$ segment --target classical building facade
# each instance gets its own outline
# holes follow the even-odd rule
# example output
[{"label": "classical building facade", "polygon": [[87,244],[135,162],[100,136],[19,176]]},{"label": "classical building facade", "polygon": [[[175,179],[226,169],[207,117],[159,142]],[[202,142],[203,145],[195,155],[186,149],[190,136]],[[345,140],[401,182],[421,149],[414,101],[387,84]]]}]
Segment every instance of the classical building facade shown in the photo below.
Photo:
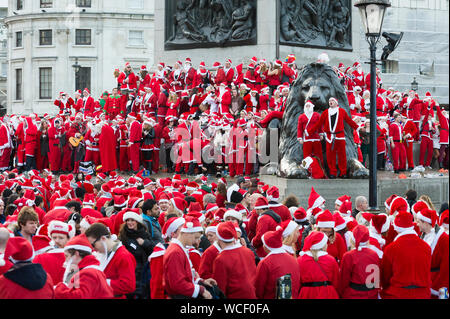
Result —
[{"label": "classical building facade", "polygon": [[4,23],[4,19],[8,14],[8,0],[0,0],[0,116],[6,111],[7,97],[7,72],[8,68],[7,53],[7,28]]},{"label": "classical building facade", "polygon": [[[32,112],[53,114],[57,113],[57,109],[53,104],[54,99],[58,97],[60,91],[68,92],[71,97],[77,89],[89,88],[93,97],[98,98],[104,90],[110,90],[117,85],[113,75],[114,69],[123,69],[125,63],[130,62],[136,72],[142,65],[153,66],[154,8],[153,0],[34,0],[8,0],[8,15],[4,20],[8,30],[8,113],[27,114]],[[79,65],[79,71],[75,72],[75,65]]]}]

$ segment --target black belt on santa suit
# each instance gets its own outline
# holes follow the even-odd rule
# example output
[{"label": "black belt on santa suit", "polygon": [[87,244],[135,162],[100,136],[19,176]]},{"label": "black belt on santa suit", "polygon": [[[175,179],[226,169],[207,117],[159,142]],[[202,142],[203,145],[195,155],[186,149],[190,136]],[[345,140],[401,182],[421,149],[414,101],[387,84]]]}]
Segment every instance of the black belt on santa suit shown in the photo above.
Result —
[{"label": "black belt on santa suit", "polygon": [[410,286],[405,286],[400,288],[407,289],[420,289],[425,288],[427,287],[422,287],[414,285],[408,285]]},{"label": "black belt on santa suit", "polygon": [[334,135],[334,140],[333,138],[331,149],[334,150],[335,143],[336,139],[336,135],[342,133],[344,133],[344,131],[341,131],[333,133],[330,134]]},{"label": "black belt on santa suit", "polygon": [[322,281],[320,282],[311,282],[301,283],[301,286],[308,287],[315,287],[330,286],[332,283],[329,281]]},{"label": "black belt on santa suit", "polygon": [[367,285],[365,284],[358,284],[351,282],[350,281],[349,287],[355,290],[360,291],[370,291],[375,289],[374,287],[372,288],[367,287]]},{"label": "black belt on santa suit", "polygon": [[440,267],[435,267],[437,268],[431,268],[431,272],[440,272]]}]

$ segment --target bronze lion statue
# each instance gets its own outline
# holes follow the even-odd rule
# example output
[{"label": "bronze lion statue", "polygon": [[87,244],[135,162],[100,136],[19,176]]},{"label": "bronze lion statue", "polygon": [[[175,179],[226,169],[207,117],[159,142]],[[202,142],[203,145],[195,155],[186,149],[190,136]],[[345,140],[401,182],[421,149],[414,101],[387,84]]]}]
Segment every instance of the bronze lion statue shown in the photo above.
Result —
[{"label": "bronze lion statue", "polygon": [[[306,179],[308,176],[308,172],[300,166],[303,158],[303,151],[302,146],[297,139],[298,118],[304,112],[303,108],[305,101],[310,100],[315,106],[315,112],[321,113],[328,108],[328,102],[330,97],[335,97],[338,101],[340,107],[346,110],[350,116],[350,110],[348,100],[343,85],[333,69],[329,65],[320,63],[312,63],[301,69],[298,79],[294,82],[287,100],[286,108],[281,123],[281,132],[279,148],[279,152],[280,160],[277,174],[281,177],[295,179]],[[357,147],[354,141],[352,128],[345,123],[346,149],[348,172],[348,178],[368,178],[369,172],[358,160],[358,156]],[[329,171],[326,162],[325,142],[322,142],[325,165],[326,170]]]}]

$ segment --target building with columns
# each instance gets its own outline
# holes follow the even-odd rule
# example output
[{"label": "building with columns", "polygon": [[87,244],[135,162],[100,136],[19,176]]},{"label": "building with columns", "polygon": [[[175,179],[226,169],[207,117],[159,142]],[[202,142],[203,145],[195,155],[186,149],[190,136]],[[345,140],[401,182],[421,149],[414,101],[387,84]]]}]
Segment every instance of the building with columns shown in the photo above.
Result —
[{"label": "building with columns", "polygon": [[[143,65],[151,66],[153,62],[154,8],[153,0],[32,0],[8,0],[8,15],[4,20],[8,30],[8,113],[27,114],[34,112],[40,114],[57,114],[58,108],[52,104],[62,90],[72,96],[77,89],[89,88],[93,97],[98,98],[104,90],[110,90],[117,85],[112,72],[117,68],[122,70],[126,62],[130,62],[136,72]],[[80,65],[79,72],[75,72],[74,64]]]}]

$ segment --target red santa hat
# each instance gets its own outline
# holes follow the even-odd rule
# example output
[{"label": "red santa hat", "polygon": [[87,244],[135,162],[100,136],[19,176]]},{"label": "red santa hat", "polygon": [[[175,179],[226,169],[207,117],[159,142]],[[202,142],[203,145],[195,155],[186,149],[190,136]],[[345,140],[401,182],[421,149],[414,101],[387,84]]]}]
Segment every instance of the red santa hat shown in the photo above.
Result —
[{"label": "red santa hat", "polygon": [[45,235],[36,235],[32,237],[32,244],[34,252],[36,256],[46,252],[54,248],[50,245],[51,241],[49,237]]},{"label": "red santa hat", "polygon": [[352,202],[349,200],[345,200],[341,205],[339,209],[339,213],[344,216],[348,217],[352,215]]},{"label": "red santa hat", "polygon": [[178,197],[174,197],[170,199],[170,201],[174,207],[175,210],[182,214],[183,214],[185,209],[186,209],[186,201],[183,199]]},{"label": "red santa hat", "polygon": [[123,222],[126,222],[126,220],[131,219],[141,224],[143,224],[143,218],[139,211],[139,209],[128,209],[123,215]]},{"label": "red santa hat", "polygon": [[281,67],[282,65],[282,61],[280,60],[275,60],[274,64],[277,66]]},{"label": "red santa hat", "polygon": [[222,207],[221,207],[215,211],[214,214],[214,218],[218,220],[222,220],[225,218],[223,218],[226,211],[226,209]]},{"label": "red santa hat", "polygon": [[208,203],[206,207],[206,213],[212,213],[212,214],[219,208],[217,204],[215,203]]},{"label": "red santa hat", "polygon": [[51,220],[48,226],[48,237],[52,238],[51,237],[54,233],[66,235],[70,238],[72,238],[75,234],[75,228],[70,225],[67,223],[57,220]]},{"label": "red santa hat", "polygon": [[395,218],[393,224],[394,230],[398,232],[396,233],[401,233],[405,231],[412,231],[414,230],[413,217],[411,214],[405,211],[400,211]]},{"label": "red santa hat", "polygon": [[236,219],[240,221],[242,221],[243,215],[242,217],[242,213],[234,209],[230,209],[224,214],[223,218],[225,221],[227,217],[231,217]]},{"label": "red santa hat", "polygon": [[384,204],[386,208],[390,209],[390,208],[392,201],[399,195],[394,194],[390,196],[386,199]]},{"label": "red santa hat", "polygon": [[218,68],[222,67],[222,66],[220,62],[215,62],[213,65],[214,68]]},{"label": "red santa hat", "polygon": [[334,227],[336,231],[339,231],[344,229],[347,225],[347,221],[342,217],[340,213],[336,213],[333,215],[335,222],[335,227]]},{"label": "red santa hat", "polygon": [[186,216],[185,218],[185,222],[182,227],[181,230],[181,232],[186,233],[190,233],[203,232],[203,229],[198,219],[191,216]]},{"label": "red santa hat", "polygon": [[82,203],[84,205],[93,206],[91,207],[95,206],[95,195],[92,193],[86,193],[84,197],[84,199]]},{"label": "red santa hat", "polygon": [[270,231],[265,233],[261,238],[263,244],[267,249],[273,253],[280,252],[278,253],[283,253],[285,249],[282,249],[283,245],[283,229],[281,226],[277,226],[275,231]]},{"label": "red santa hat", "polygon": [[127,201],[124,196],[120,195],[116,195],[115,197],[114,195],[114,206],[120,208],[125,208],[123,207],[127,206]]},{"label": "red santa hat", "polygon": [[437,214],[435,210],[432,210],[428,208],[425,208],[417,213],[417,219],[419,219],[429,224],[433,227],[435,227],[436,223],[438,220],[439,219]]},{"label": "red santa hat", "polygon": [[285,238],[289,237],[298,227],[298,225],[295,221],[291,220],[284,220],[280,225],[282,229],[282,237]]},{"label": "red santa hat", "polygon": [[302,256],[307,252],[311,250],[320,250],[324,248],[327,244],[328,242],[328,238],[324,233],[317,231],[313,231],[305,238],[304,245],[304,246],[301,253],[299,254]]},{"label": "red santa hat", "polygon": [[387,232],[389,230],[390,222],[389,218],[386,214],[380,213],[382,214],[377,214],[373,216],[370,222],[370,227],[371,227],[376,230],[377,233],[380,234]]},{"label": "red santa hat", "polygon": [[268,201],[273,201],[278,202],[280,198],[279,191],[279,189],[275,186],[271,186],[267,191],[267,197]]},{"label": "red santa hat", "polygon": [[7,245],[5,251],[5,255],[9,256],[9,259],[15,264],[21,262],[30,262],[34,257],[34,253],[33,249],[32,244],[22,237],[18,236],[14,237],[8,239]]},{"label": "red santa hat", "polygon": [[89,94],[90,94],[90,92],[88,88],[85,88],[83,91],[83,93],[86,92]]},{"label": "red santa hat", "polygon": [[350,201],[351,199],[351,197],[347,195],[343,195],[336,199],[335,204],[340,205],[341,205],[346,201]]},{"label": "red santa hat", "polygon": [[398,196],[392,200],[390,207],[390,214],[392,215],[396,212],[401,211],[405,211],[409,212],[410,208],[408,203],[405,198]]},{"label": "red santa hat", "polygon": [[206,235],[209,232],[213,232],[211,233],[217,234],[217,226],[219,225],[219,221],[216,220],[214,221],[206,227],[205,232]]},{"label": "red santa hat", "polygon": [[329,210],[325,210],[317,216],[316,224],[318,228],[334,228],[335,226],[335,221],[333,217],[333,216]]},{"label": "red santa hat", "polygon": [[220,223],[217,227],[217,235],[218,239],[224,242],[229,243],[233,242],[237,237],[237,233],[235,228],[235,224],[232,222],[222,222],[224,223]]},{"label": "red santa hat", "polygon": [[80,235],[76,236],[69,240],[64,248],[64,252],[70,249],[74,249],[80,251],[91,253],[92,253],[92,246],[84,233]]},{"label": "red santa hat", "polygon": [[415,217],[420,211],[421,211],[429,208],[428,204],[424,201],[423,200],[419,200],[412,206],[411,211]]},{"label": "red santa hat", "polygon": [[186,187],[186,190],[191,191],[196,191],[199,187],[199,185],[195,182],[191,181],[193,182],[189,182]]},{"label": "red santa hat", "polygon": [[370,236],[369,231],[367,227],[363,225],[359,225],[354,228],[352,232],[354,240],[355,240],[355,248],[359,251],[363,250],[361,249],[368,246]]},{"label": "red santa hat", "polygon": [[449,211],[448,209],[443,212],[442,213],[439,220],[439,226],[444,227],[446,227],[448,230],[449,224]]},{"label": "red santa hat", "polygon": [[307,219],[307,215],[305,209],[302,207],[300,207],[296,209],[294,213],[294,221],[297,222],[305,222]]},{"label": "red santa hat", "polygon": [[316,208],[321,206],[325,203],[325,199],[317,193],[313,187],[312,186],[311,191],[308,201],[308,206],[309,206],[308,210]]},{"label": "red santa hat", "polygon": [[162,234],[163,238],[167,238],[171,237],[173,233],[177,231],[177,229],[183,226],[185,222],[185,219],[181,217],[172,217],[165,223],[162,230]]},{"label": "red santa hat", "polygon": [[256,201],[254,209],[268,209],[268,205],[269,205],[267,198],[262,196],[263,197],[259,197]]}]

